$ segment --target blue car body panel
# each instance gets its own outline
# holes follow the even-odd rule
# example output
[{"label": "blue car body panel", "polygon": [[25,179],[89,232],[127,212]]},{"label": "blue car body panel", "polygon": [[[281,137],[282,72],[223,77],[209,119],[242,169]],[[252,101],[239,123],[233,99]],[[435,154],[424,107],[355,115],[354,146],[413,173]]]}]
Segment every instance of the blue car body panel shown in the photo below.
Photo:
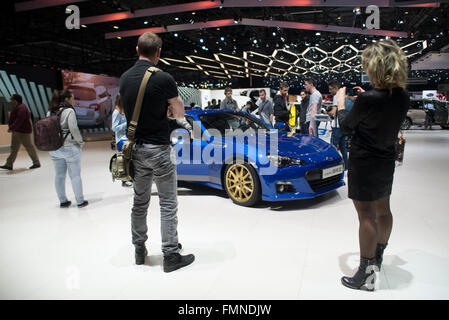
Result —
[{"label": "blue car body panel", "polygon": [[[198,117],[206,114],[229,113],[244,115],[260,122],[264,122],[244,112],[228,110],[192,110],[186,112],[186,116],[191,117],[201,128],[202,132],[210,141],[193,139],[188,147],[190,148],[190,161],[193,161],[193,151],[202,152],[206,149],[212,156],[217,152],[221,152],[221,156],[217,154],[221,159],[220,163],[205,164],[202,158],[198,163],[179,163],[177,166],[178,180],[186,180],[219,189],[224,189],[222,178],[223,170],[226,163],[234,158],[240,158],[251,164],[256,171],[260,181],[262,201],[280,201],[312,198],[336,189],[344,185],[344,172],[333,178],[332,183],[314,190],[306,178],[307,172],[312,172],[342,164],[342,159],[336,149],[326,142],[311,135],[293,134],[274,130],[269,124],[264,124],[272,130],[267,135],[267,148],[258,149],[257,143],[238,141],[238,137],[215,138],[210,136]],[[278,143],[277,154],[306,161],[306,165],[295,165],[283,168],[277,168],[276,174],[264,174],[262,169],[270,164],[267,155],[271,153],[269,141],[277,137]],[[289,182],[296,192],[284,193],[278,193],[275,186],[279,182]],[[228,147],[233,146],[233,151]]]}]

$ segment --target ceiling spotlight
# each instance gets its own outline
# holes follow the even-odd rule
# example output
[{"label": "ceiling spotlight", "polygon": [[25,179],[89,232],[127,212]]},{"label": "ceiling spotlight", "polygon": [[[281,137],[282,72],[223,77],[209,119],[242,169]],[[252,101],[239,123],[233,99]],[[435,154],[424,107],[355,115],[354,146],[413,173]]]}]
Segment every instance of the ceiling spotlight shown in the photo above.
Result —
[{"label": "ceiling spotlight", "polygon": [[317,33],[314,35],[319,36],[322,34],[320,32],[315,32]]},{"label": "ceiling spotlight", "polygon": [[173,35],[176,37],[178,37],[178,34],[176,33]]},{"label": "ceiling spotlight", "polygon": [[402,19],[397,22],[400,24],[404,24],[404,21]]},{"label": "ceiling spotlight", "polygon": [[220,40],[223,41],[224,41],[224,37],[221,37]]},{"label": "ceiling spotlight", "polygon": [[177,17],[175,17],[175,21],[178,21],[180,19]]},{"label": "ceiling spotlight", "polygon": [[146,26],[149,22],[148,21],[144,21],[144,23]]},{"label": "ceiling spotlight", "polygon": [[200,43],[204,43],[204,41],[201,37],[200,42]]},{"label": "ceiling spotlight", "polygon": [[257,40],[256,39],[252,42],[255,44],[257,44]]},{"label": "ceiling spotlight", "polygon": [[276,33],[274,32],[271,34],[274,36],[276,36]]},{"label": "ceiling spotlight", "polygon": [[192,15],[195,15],[197,13],[193,12],[192,11]]},{"label": "ceiling spotlight", "polygon": [[114,29],[119,29],[119,27],[117,26],[113,26]]}]

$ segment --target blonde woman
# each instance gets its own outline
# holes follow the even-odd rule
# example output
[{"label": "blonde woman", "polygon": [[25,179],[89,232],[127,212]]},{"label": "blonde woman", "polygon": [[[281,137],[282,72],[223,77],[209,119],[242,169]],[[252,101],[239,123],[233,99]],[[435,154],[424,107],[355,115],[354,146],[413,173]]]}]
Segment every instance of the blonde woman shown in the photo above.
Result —
[{"label": "blonde woman", "polygon": [[359,218],[360,265],[354,277],[342,277],[342,284],[350,288],[373,291],[375,282],[375,271],[380,270],[383,257],[383,252],[387,245],[392,229],[392,215],[390,209],[390,198],[395,167],[395,144],[401,124],[405,118],[410,103],[406,85],[408,70],[407,58],[399,46],[393,40],[385,40],[373,44],[365,49],[362,55],[362,64],[364,72],[368,74],[371,83],[374,88],[366,92],[359,88],[359,94],[351,111],[346,114],[344,101],[346,88],[341,88],[337,94],[338,114],[341,119],[340,125],[343,134],[354,133],[348,164],[348,197],[352,199]]}]

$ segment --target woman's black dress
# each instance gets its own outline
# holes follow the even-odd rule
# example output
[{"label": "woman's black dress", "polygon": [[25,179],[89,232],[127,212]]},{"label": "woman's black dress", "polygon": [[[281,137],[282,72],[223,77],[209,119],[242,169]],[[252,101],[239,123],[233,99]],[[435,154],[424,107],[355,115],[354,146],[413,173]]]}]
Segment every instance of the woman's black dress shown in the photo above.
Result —
[{"label": "woman's black dress", "polygon": [[395,144],[401,124],[405,119],[410,103],[408,92],[400,88],[394,88],[391,93],[386,89],[375,89],[360,94],[356,100],[353,108],[347,115],[340,125],[343,134],[354,134],[349,155],[348,168],[348,197],[354,200],[363,201],[374,201],[391,194],[395,164]]}]

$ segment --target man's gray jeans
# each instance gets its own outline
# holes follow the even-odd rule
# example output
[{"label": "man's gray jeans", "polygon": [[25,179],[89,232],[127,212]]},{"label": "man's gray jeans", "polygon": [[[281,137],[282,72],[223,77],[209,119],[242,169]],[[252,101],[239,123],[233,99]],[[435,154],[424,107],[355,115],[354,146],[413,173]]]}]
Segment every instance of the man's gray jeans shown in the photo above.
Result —
[{"label": "man's gray jeans", "polygon": [[172,147],[168,145],[158,145],[145,144],[141,145],[135,145],[132,159],[134,167],[134,201],[131,215],[132,221],[132,241],[134,245],[143,245],[148,238],[147,233],[147,212],[150,200],[153,177],[156,184],[159,196],[161,220],[162,252],[165,254],[179,252],[178,245],[177,220],[177,184],[176,167],[175,163],[171,158]]}]

